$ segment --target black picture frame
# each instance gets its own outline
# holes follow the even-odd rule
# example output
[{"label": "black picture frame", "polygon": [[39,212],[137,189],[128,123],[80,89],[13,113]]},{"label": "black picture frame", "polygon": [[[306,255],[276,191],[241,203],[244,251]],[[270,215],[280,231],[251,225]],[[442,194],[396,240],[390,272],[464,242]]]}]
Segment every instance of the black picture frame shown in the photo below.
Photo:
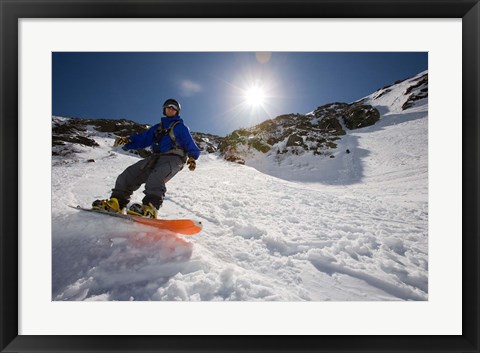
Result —
[{"label": "black picture frame", "polygon": [[[478,197],[479,175],[479,80],[480,5],[478,0],[292,0],[147,0],[105,0],[101,1],[81,0],[0,0],[1,34],[0,53],[1,75],[1,137],[0,178],[1,182],[0,247],[1,254],[0,329],[0,348],[2,352],[211,352],[397,352],[479,352],[479,231]],[[10,211],[18,208],[18,153],[16,148],[18,140],[18,20],[22,18],[133,18],[169,17],[174,18],[349,18],[462,18],[463,91],[462,186],[463,227],[462,242],[463,279],[462,298],[462,335],[456,336],[217,336],[28,336],[18,335],[18,218]]]}]

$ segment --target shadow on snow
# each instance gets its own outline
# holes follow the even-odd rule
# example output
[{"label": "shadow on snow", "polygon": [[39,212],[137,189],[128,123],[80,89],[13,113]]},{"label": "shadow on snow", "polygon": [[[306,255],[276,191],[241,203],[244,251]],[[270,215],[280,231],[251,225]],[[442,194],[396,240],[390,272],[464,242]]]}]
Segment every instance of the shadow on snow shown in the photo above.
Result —
[{"label": "shadow on snow", "polygon": [[194,248],[191,243],[171,233],[162,233],[155,229],[137,224],[111,219],[101,215],[70,214],[52,219],[52,300],[148,300],[154,295],[156,289],[180,272],[188,271],[189,262]]}]

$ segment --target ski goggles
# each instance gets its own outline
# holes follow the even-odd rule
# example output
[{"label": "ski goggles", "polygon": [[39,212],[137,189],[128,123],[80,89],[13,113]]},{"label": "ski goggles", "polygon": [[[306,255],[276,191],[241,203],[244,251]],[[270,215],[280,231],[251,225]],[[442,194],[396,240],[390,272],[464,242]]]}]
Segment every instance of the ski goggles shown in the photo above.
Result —
[{"label": "ski goggles", "polygon": [[179,111],[179,108],[176,106],[172,104],[168,104],[170,105],[166,105],[164,108],[164,109],[169,108],[173,109],[177,111]]}]

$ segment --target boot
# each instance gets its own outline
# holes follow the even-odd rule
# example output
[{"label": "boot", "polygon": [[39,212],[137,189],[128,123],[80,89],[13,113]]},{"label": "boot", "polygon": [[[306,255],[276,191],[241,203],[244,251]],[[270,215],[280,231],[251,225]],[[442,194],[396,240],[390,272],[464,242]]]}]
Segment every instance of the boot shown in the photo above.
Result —
[{"label": "boot", "polygon": [[150,203],[148,205],[136,203],[130,206],[127,212],[127,214],[143,217],[156,219],[158,214],[158,210]]},{"label": "boot", "polygon": [[95,200],[92,204],[92,209],[105,210],[103,211],[118,213],[122,214],[123,212],[124,207],[121,207],[117,198],[111,198],[107,200]]}]

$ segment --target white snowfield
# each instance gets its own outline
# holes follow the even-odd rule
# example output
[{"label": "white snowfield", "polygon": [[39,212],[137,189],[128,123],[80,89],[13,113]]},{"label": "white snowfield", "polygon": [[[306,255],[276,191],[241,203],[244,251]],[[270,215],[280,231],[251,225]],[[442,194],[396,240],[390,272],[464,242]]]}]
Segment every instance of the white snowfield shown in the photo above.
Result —
[{"label": "white snowfield", "polygon": [[[167,184],[167,194],[159,218],[190,218],[203,222],[203,231],[193,237],[163,236],[151,228],[100,215],[74,210],[65,205],[89,206],[96,198],[107,198],[118,174],[139,158],[112,150],[113,139],[97,135],[98,148],[85,148],[71,160],[53,158],[52,174],[53,192],[53,281],[52,300],[188,301],[428,301],[428,99],[421,100],[412,108],[402,111],[406,81],[397,85],[388,93],[378,98],[368,97],[381,113],[381,120],[374,126],[352,131],[342,138],[333,158],[305,155],[284,159],[280,165],[269,155],[255,155],[243,165],[227,162],[212,154],[202,154],[193,173],[185,168]],[[140,202],[144,186],[134,194],[132,201]]]}]

